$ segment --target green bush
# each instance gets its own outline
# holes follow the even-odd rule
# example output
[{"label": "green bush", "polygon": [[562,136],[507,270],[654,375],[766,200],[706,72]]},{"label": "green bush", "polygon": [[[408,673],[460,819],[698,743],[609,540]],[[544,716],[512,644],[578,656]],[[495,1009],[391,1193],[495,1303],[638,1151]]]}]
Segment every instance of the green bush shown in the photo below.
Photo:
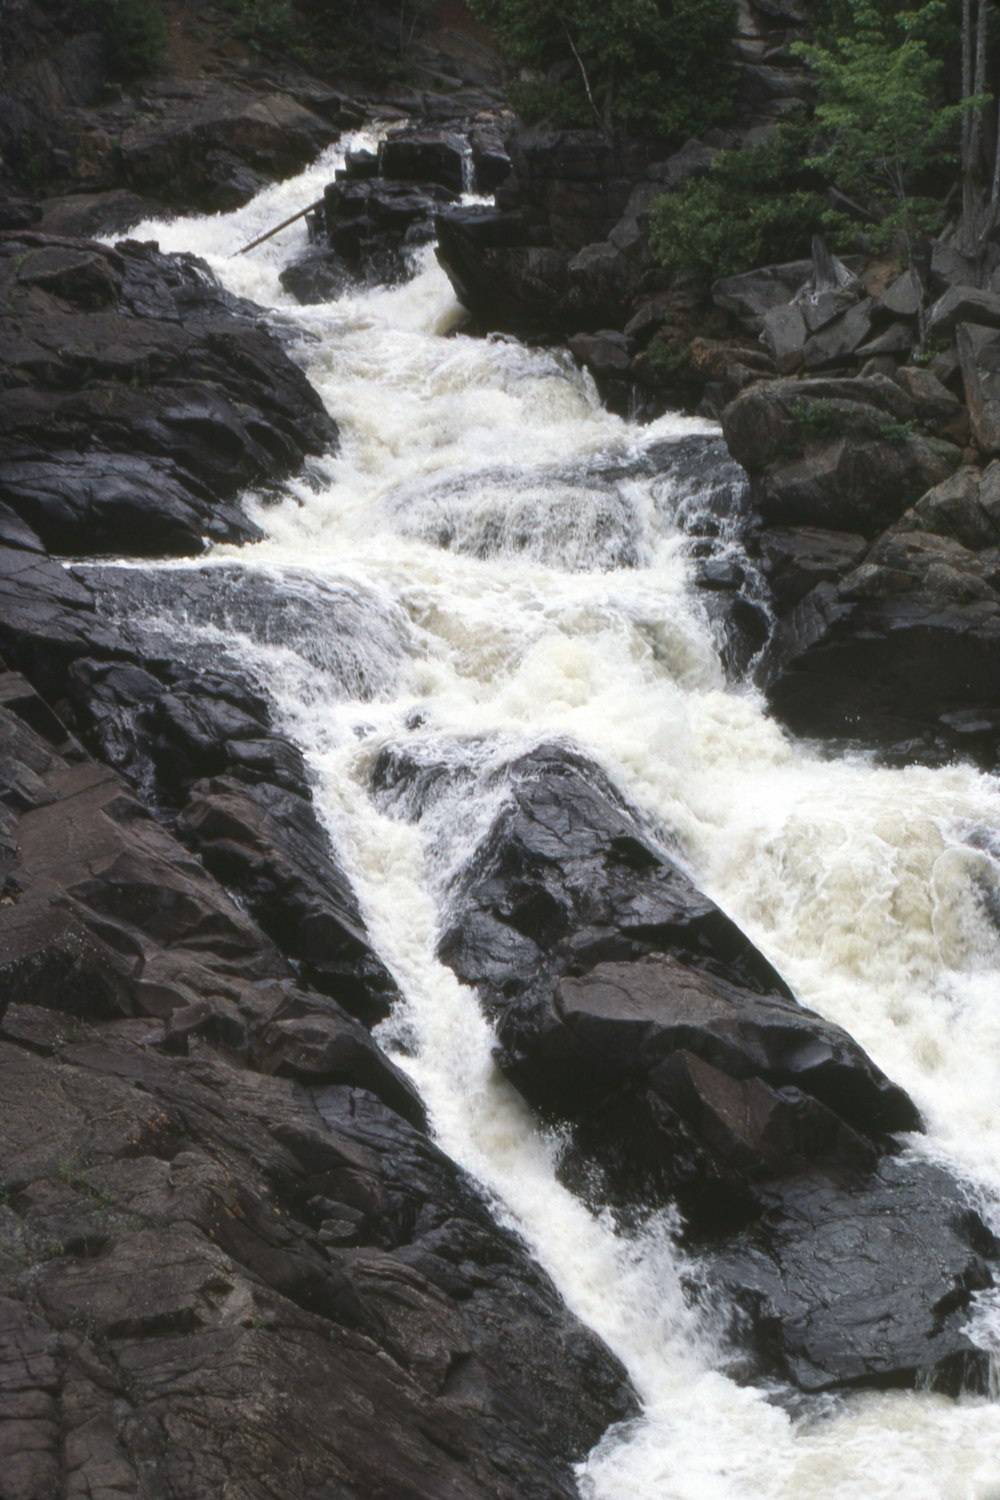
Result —
[{"label": "green bush", "polygon": [[736,23],[734,0],[468,0],[473,13],[493,27],[508,58],[537,76],[519,82],[513,95],[519,108],[533,118],[548,117],[556,124],[648,132],[675,143],[701,133],[724,118],[731,106],[738,74],[728,46]]},{"label": "green bush", "polygon": [[299,33],[289,0],[229,0],[229,8],[234,14],[234,32],[255,51],[264,53],[273,51],[286,52],[295,50]]},{"label": "green bush", "polygon": [[806,400],[800,398],[792,405],[792,415],[804,438],[816,440],[849,436],[870,437],[886,442],[893,446],[902,446],[914,430],[915,422],[899,420],[886,413],[872,413],[864,409],[853,409],[835,404],[830,398],[817,398]]},{"label": "green bush", "polygon": [[745,150],[720,153],[705,176],[687,181],[680,189],[657,200],[651,212],[651,249],[661,265],[684,277],[694,290],[705,293],[715,279],[738,273],[758,265],[795,259],[808,254],[812,235],[819,231],[826,204],[817,175],[803,165],[809,133],[805,125],[797,121],[779,128],[769,139]]},{"label": "green bush", "polygon": [[166,45],[166,22],[158,0],[103,0],[98,13],[108,52],[108,66],[113,78],[126,79],[154,71],[162,64]]}]

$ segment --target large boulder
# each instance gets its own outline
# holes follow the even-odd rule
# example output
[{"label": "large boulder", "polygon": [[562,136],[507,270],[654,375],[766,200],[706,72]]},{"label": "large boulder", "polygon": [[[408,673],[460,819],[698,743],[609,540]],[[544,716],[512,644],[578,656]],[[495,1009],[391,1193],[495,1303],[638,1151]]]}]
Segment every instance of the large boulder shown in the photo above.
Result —
[{"label": "large boulder", "polygon": [[764,319],[772,310],[788,305],[807,281],[813,268],[812,260],[801,260],[779,265],[772,265],[718,280],[712,286],[712,299],[716,306],[736,317],[749,332],[759,334],[764,326]]},{"label": "large boulder", "polygon": [[183,554],[202,551],[206,538],[242,542],[260,534],[234,501],[247,484],[276,478],[299,467],[307,454],[325,452],[336,443],[336,428],[317,395],[271,334],[258,325],[258,310],[223,293],[204,264],[189,256],[164,257],[152,246],[125,242],[116,248],[30,233],[0,236],[0,332],[7,355],[0,419],[0,496],[52,549],[65,553]]},{"label": "large boulder", "polygon": [[798,733],[873,744],[901,760],[946,758],[958,749],[994,764],[1000,739],[996,686],[1000,662],[1000,554],[995,547],[975,553],[954,537],[912,529],[918,513],[881,537],[860,565],[835,582],[821,582],[781,619],[759,665],[758,677],[774,712]]},{"label": "large boulder", "polygon": [[762,568],[775,609],[782,615],[821,582],[835,581],[856,567],[868,552],[869,542],[858,534],[811,527],[772,527],[763,529],[757,541]]},{"label": "large boulder", "polygon": [[[597,769],[565,747],[549,744],[525,755],[488,777],[499,809],[474,853],[453,879],[438,952],[464,982],[475,985],[498,1030],[500,1066],[545,1119],[567,1128],[561,1173],[580,1193],[631,1221],[637,1210],[670,1198],[682,1208],[686,1237],[734,1300],[734,1335],[760,1369],[810,1390],[862,1383],[916,1384],[929,1379],[984,1388],[987,1361],[965,1333],[973,1291],[991,1284],[997,1247],[958,1186],[946,1174],[897,1160],[890,1132],[920,1128],[915,1106],[842,1030],[799,1006],[769,963],[676,865],[663,840],[625,804]],[[389,748],[375,767],[375,795],[401,812],[446,826],[448,798],[475,773]],[[836,1260],[829,1297],[814,1295],[821,1267]]]},{"label": "large boulder", "polygon": [[927,314],[926,337],[937,340],[954,335],[959,325],[967,324],[1000,329],[1000,294],[970,284],[949,286],[942,295],[932,306]]},{"label": "large boulder", "polygon": [[515,130],[508,138],[512,174],[497,188],[495,209],[457,209],[441,214],[437,222],[438,256],[460,299],[482,327],[504,329],[532,336],[572,334],[624,326],[651,265],[647,231],[650,206],[663,189],[655,142],[626,138],[613,141],[594,131],[554,131],[538,126]]},{"label": "large boulder", "polygon": [[[432,181],[386,180],[382,177],[329,183],[316,219],[316,247],[303,263],[315,275],[318,251],[323,256],[333,276],[346,269],[349,276],[373,285],[398,280],[410,273],[409,252],[434,238],[435,217],[444,207],[457,201],[457,193]],[[282,277],[283,284],[295,292],[296,278],[301,276],[300,266],[292,266]]]},{"label": "large boulder", "polygon": [[722,414],[723,431],[731,453],[751,475],[754,502],[765,524],[843,530],[872,536],[892,522],[925,491],[946,479],[960,459],[959,449],[931,442],[914,430],[917,410],[912,398],[886,376],[863,379],[779,380],[754,384],[741,392]]},{"label": "large boulder", "polygon": [[389,180],[436,184],[460,195],[466,186],[467,161],[471,167],[471,151],[460,136],[441,130],[414,130],[405,128],[387,136],[378,149],[378,175]]},{"label": "large boulder", "polygon": [[142,194],[214,212],[239,206],[269,183],[297,172],[338,136],[336,126],[287,93],[261,94],[206,78],[160,84],[169,107],[139,115],[122,133],[118,147],[121,172],[128,187]]}]

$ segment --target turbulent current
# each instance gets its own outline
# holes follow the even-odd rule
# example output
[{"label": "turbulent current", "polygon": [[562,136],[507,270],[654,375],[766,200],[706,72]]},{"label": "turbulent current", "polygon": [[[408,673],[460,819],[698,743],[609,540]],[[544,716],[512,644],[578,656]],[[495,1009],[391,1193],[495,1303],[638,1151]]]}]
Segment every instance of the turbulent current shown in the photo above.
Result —
[{"label": "turbulent current", "polygon": [[[709,1318],[690,1309],[681,1290],[682,1261],[664,1217],[630,1240],[576,1201],[555,1179],[556,1142],[543,1136],[491,1060],[492,1036],[473,995],[434,956],[452,877],[491,820],[499,767],[531,745],[557,738],[580,747],[669,838],[689,872],[783,972],[801,1001],[845,1026],[921,1107],[929,1131],[910,1148],[946,1162],[974,1187],[994,1228],[1000,1230],[1000,939],[989,915],[1000,889],[1000,784],[968,768],[881,770],[861,755],[833,758],[792,740],[767,717],[753,689],[725,681],[715,631],[693,586],[681,516],[699,504],[699,468],[670,457],[720,446],[712,424],[673,415],[641,428],[608,413],[567,355],[461,335],[461,310],[429,251],[411,281],[303,309],[282,291],[277,273],[304,245],[300,224],[243,258],[232,252],[318,195],[340,158],[331,151],[304,174],[230,215],[141,225],[132,234],[204,256],[226,286],[271,310],[274,323],[297,334],[294,352],[341,428],[341,446],[275,495],[245,497],[267,539],[252,547],[217,550],[204,562],[279,579],[288,602],[281,630],[221,610],[214,622],[173,620],[171,628],[240,659],[270,696],[280,722],[304,749],[317,780],[317,801],[358,893],[372,937],[406,998],[380,1036],[420,1086],[441,1146],[478,1177],[501,1219],[517,1228],[572,1308],[622,1359],[644,1404],[642,1418],[610,1433],[579,1469],[580,1493],[595,1500],[1000,1500],[1000,1403],[893,1391],[789,1405],[729,1379]],[[455,788],[415,823],[371,792],[378,751],[391,742],[427,764],[461,767]],[[974,1337],[1000,1349],[1000,1311],[980,1307]]]}]

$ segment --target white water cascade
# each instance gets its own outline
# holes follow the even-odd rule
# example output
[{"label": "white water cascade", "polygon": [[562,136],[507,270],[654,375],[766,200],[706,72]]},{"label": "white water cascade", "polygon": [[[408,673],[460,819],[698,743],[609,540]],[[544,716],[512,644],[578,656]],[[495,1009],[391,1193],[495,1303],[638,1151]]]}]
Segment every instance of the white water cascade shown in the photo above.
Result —
[{"label": "white water cascade", "polygon": [[[711,1333],[680,1295],[680,1259],[664,1217],[631,1241],[582,1207],[554,1178],[554,1149],[491,1062],[492,1037],[475,1001],[433,954],[449,878],[488,824],[491,808],[473,789],[487,771],[540,740],[569,739],[600,764],[629,799],[672,833],[687,869],[786,975],[801,1001],[845,1026],[921,1107],[929,1132],[911,1148],[945,1162],[976,1187],[995,1229],[1000,1226],[1000,938],[983,916],[982,888],[1000,886],[989,838],[1000,830],[1000,783],[968,768],[885,770],[859,755],[831,759],[791,740],[767,718],[754,691],[726,686],[711,629],[690,586],[672,487],[637,463],[652,444],[714,433],[711,423],[673,416],[639,429],[602,410],[589,383],[564,355],[462,336],[451,287],[428,251],[413,281],[302,309],[280,288],[278,271],[305,243],[299,224],[244,258],[235,249],[318,195],[340,161],[340,149],[232,215],[141,225],[132,234],[204,256],[227,287],[272,310],[275,322],[302,335],[294,351],[342,429],[342,446],[288,485],[280,501],[246,500],[268,538],[252,548],[217,550],[206,562],[268,572],[288,587],[351,602],[355,628],[303,651],[226,632],[317,774],[317,800],[359,895],[372,937],[407,998],[383,1035],[422,1090],[440,1145],[481,1180],[500,1217],[516,1226],[571,1306],[621,1357],[645,1406],[641,1419],[609,1434],[579,1470],[582,1495],[604,1500],[1000,1500],[1000,1403],[922,1393],[861,1394],[804,1405],[799,1416],[725,1377]],[[420,759],[471,768],[467,797],[447,799],[415,825],[372,799],[369,776],[380,748],[401,741]],[[1000,1320],[983,1307],[976,1337],[1000,1348]]]}]

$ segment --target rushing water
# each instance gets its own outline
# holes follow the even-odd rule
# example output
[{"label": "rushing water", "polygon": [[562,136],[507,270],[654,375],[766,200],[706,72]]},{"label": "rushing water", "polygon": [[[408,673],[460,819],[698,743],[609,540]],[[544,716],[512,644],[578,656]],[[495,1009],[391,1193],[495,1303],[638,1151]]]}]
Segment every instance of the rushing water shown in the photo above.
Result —
[{"label": "rushing water", "polygon": [[[580,745],[673,838],[688,869],[786,974],[801,1000],[846,1026],[921,1106],[929,1133],[912,1148],[947,1161],[976,1187],[996,1228],[1000,1177],[1000,941],[990,915],[1000,891],[1000,785],[968,768],[879,770],[861,756],[830,760],[782,734],[751,690],[725,684],[713,632],[692,591],[678,515],[699,500],[673,473],[670,444],[714,435],[711,424],[673,416],[637,429],[602,410],[589,383],[564,355],[460,335],[460,309],[429,251],[411,282],[302,309],[279,288],[278,270],[305,242],[301,224],[244,258],[231,252],[317,195],[340,159],[331,151],[299,179],[269,190],[237,214],[139,226],[136,235],[204,255],[224,282],[300,332],[296,354],[342,428],[342,444],[274,499],[247,498],[268,539],[249,549],[219,549],[208,561],[280,577],[290,600],[311,600],[311,624],[277,634],[242,619],[172,622],[172,629],[236,652],[266,689],[318,776],[317,799],[359,893],[372,936],[407,997],[383,1035],[420,1086],[441,1145],[481,1179],[503,1219],[516,1225],[576,1311],[623,1359],[644,1402],[643,1419],[609,1434],[580,1470],[581,1493],[596,1500],[1000,1500],[1000,1403],[919,1393],[866,1394],[804,1405],[799,1416],[726,1378],[711,1328],[684,1303],[678,1258],[665,1216],[631,1242],[588,1213],[554,1179],[554,1149],[490,1061],[491,1035],[472,995],[433,956],[451,876],[491,820],[490,773],[531,744],[558,736]],[[371,795],[370,774],[380,748],[401,741],[419,760],[457,768],[452,787],[417,823]],[[976,1335],[988,1343],[1000,1321],[983,1308]],[[659,474],[642,461],[655,447]]]}]

